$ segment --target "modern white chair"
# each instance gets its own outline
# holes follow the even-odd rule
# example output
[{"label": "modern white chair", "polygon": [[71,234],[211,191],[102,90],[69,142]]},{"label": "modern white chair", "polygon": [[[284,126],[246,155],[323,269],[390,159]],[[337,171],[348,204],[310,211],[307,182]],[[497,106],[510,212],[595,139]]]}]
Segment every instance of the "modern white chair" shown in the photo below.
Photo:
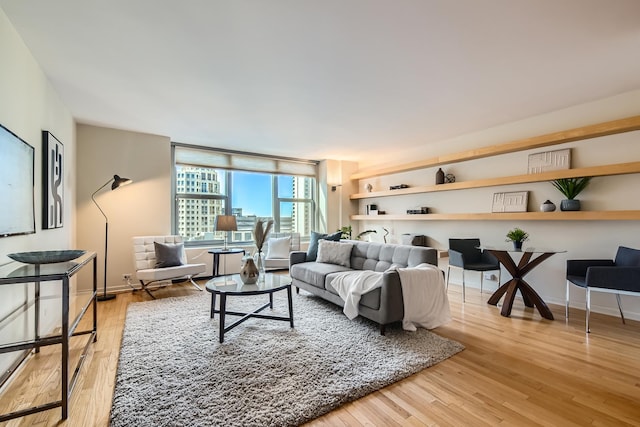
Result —
[{"label": "modern white chair", "polygon": [[[141,236],[133,237],[134,259],[137,279],[141,282],[141,289],[145,290],[151,297],[156,298],[150,291],[171,283],[175,280],[181,279],[190,281],[201,292],[202,288],[192,279],[196,275],[205,272],[206,264],[187,264],[182,236],[168,235],[170,236]],[[160,251],[167,253],[173,262],[166,262],[167,266],[162,266],[163,260],[157,258],[156,243],[160,245]],[[150,285],[158,285],[150,289]]]}]

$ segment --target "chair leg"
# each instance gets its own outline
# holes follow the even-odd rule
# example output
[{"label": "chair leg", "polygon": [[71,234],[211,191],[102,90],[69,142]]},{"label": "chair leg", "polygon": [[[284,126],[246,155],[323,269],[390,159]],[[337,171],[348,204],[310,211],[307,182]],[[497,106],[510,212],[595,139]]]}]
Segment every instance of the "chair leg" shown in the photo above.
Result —
[{"label": "chair leg", "polygon": [[449,281],[450,273],[451,266],[447,266],[446,283],[446,289],[448,290]]},{"label": "chair leg", "polygon": [[626,324],[625,319],[622,308],[620,294],[616,294],[616,298],[622,321],[623,324]]},{"label": "chair leg", "polygon": [[480,292],[482,295],[483,291],[483,287],[484,273],[486,272],[481,271],[480,274],[481,272],[481,277]]},{"label": "chair leg", "polygon": [[463,303],[467,302],[466,301],[466,297],[465,280],[465,271],[463,268],[462,273],[462,281],[463,299]]},{"label": "chair leg", "polygon": [[204,290],[194,281],[192,276],[189,276],[188,280],[189,280],[192,285],[200,291]]},{"label": "chair leg", "polygon": [[586,291],[586,333],[590,333],[589,323],[590,313],[590,301],[591,293],[589,288],[587,286]]},{"label": "chair leg", "polygon": [[565,319],[568,319],[569,309],[569,298],[570,294],[569,287],[569,282],[567,279],[566,283],[565,300]]}]

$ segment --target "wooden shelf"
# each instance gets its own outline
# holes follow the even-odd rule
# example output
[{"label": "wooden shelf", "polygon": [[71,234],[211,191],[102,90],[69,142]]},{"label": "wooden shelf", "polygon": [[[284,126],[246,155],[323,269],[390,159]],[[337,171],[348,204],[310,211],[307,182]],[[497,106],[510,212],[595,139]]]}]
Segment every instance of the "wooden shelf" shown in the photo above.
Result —
[{"label": "wooden shelf", "polygon": [[493,213],[457,213],[447,214],[443,213],[404,215],[406,214],[360,215],[352,215],[349,219],[361,221],[406,221],[451,220],[459,221],[470,220],[525,220],[574,221],[640,220],[640,210],[621,210],[619,211],[572,211],[540,212]]},{"label": "wooden shelf", "polygon": [[396,166],[388,167],[377,167],[357,172],[349,178],[356,180],[427,168],[452,163],[488,157],[531,149],[544,147],[626,132],[640,130],[640,115],[626,118],[554,133],[533,137],[498,145],[494,145],[466,151],[432,158]]},{"label": "wooden shelf", "polygon": [[640,173],[640,162],[632,162],[628,163],[615,164],[592,167],[570,169],[547,172],[536,174],[529,174],[496,178],[468,181],[458,182],[447,184],[410,187],[405,189],[391,190],[353,194],[349,198],[353,200],[360,199],[393,196],[455,190],[528,183],[550,181],[555,179],[588,176],[606,176],[636,173]]}]

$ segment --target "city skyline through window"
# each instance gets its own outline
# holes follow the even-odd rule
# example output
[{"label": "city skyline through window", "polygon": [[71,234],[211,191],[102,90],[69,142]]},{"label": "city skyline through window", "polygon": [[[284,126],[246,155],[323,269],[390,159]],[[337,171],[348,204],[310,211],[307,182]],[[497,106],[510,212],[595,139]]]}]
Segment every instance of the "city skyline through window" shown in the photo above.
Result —
[{"label": "city skyline through window", "polygon": [[[175,165],[175,191],[176,199],[174,226],[178,234],[182,236],[187,244],[217,244],[228,238],[228,244],[250,242],[254,241],[252,235],[257,219],[274,219],[274,232],[298,232],[302,237],[309,236],[315,224],[315,177],[284,175],[233,170],[228,170],[180,164]],[[232,214],[236,216],[238,231],[232,233],[216,232],[214,228],[216,215]]]}]

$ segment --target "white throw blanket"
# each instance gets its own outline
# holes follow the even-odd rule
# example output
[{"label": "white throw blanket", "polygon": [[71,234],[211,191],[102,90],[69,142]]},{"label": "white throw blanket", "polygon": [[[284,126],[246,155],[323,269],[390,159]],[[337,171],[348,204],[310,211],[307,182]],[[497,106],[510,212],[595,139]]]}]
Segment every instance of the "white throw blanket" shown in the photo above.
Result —
[{"label": "white throw blanket", "polygon": [[343,310],[344,314],[351,320],[358,316],[358,306],[362,295],[381,286],[383,272],[376,272],[368,270],[361,271],[350,271],[338,273],[333,279],[330,285],[335,289],[338,294],[345,302]]},{"label": "white throw blanket", "polygon": [[403,294],[404,311],[403,326],[404,330],[415,331],[419,326],[430,330],[451,321],[449,304],[442,272],[438,267],[425,263],[412,268],[397,268],[400,278]]},{"label": "white throw blanket", "polygon": [[[392,268],[398,271],[403,292],[404,313],[403,324],[403,330],[415,331],[418,326],[429,329],[435,328],[451,320],[448,300],[441,270],[435,266],[428,264],[421,264],[412,268]],[[361,271],[349,271],[336,274],[330,284],[345,302],[343,311],[350,320],[358,316],[358,306],[362,295],[382,286],[382,273],[366,270]]]}]

